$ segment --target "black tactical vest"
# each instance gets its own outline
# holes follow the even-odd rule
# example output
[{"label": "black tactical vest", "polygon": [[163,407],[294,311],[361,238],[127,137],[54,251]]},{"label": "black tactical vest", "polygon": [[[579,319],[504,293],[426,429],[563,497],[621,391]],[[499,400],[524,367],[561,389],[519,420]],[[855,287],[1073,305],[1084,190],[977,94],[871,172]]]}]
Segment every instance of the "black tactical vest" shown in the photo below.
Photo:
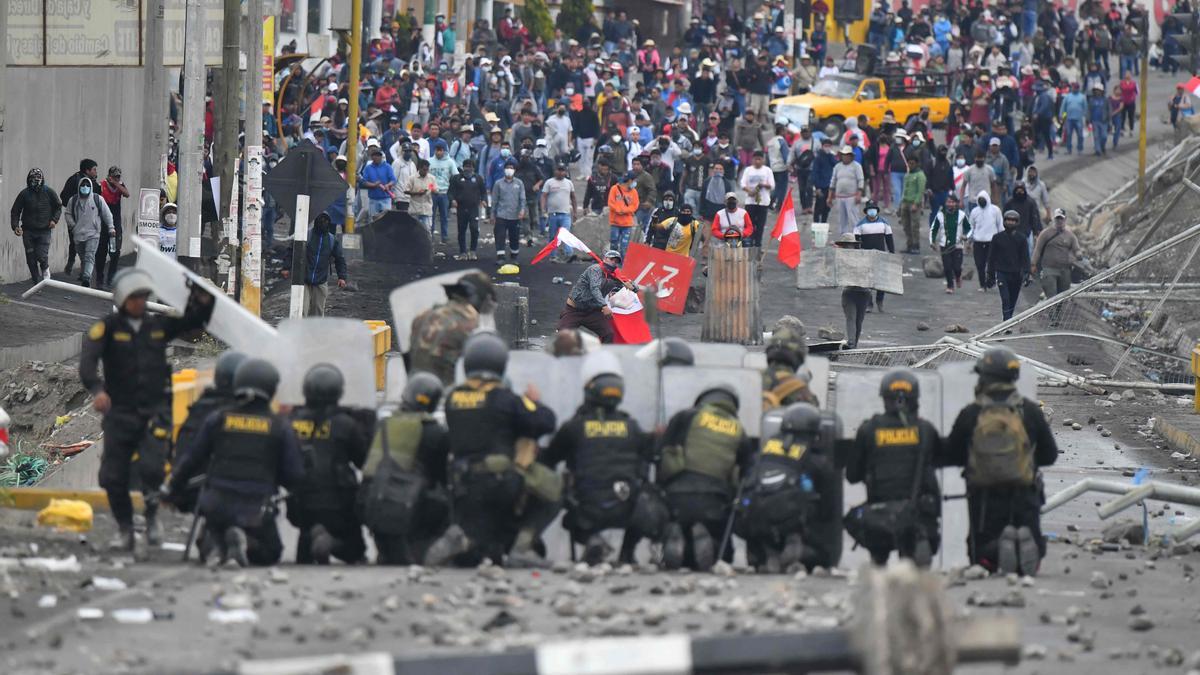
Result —
[{"label": "black tactical vest", "polygon": [[280,423],[265,404],[256,403],[251,406],[242,406],[219,414],[219,422],[213,433],[212,444],[212,460],[208,472],[209,479],[256,482],[275,484],[280,449],[276,441]]},{"label": "black tactical vest", "polygon": [[500,381],[473,378],[451,390],[446,399],[445,412],[451,449],[457,459],[479,460],[491,454],[502,454],[509,457],[513,457],[516,438],[512,418],[499,408],[496,397],[507,392]]},{"label": "black tactical vest", "polygon": [[[866,484],[869,502],[904,500],[911,499],[917,465],[918,453],[922,446],[921,431],[915,415],[910,418],[910,425],[905,425],[898,415],[885,413],[875,416],[870,422],[870,450],[867,457],[867,477]],[[929,461],[927,457],[924,471],[928,471]]]},{"label": "black tactical vest", "polygon": [[634,427],[626,414],[597,408],[585,412],[582,416],[581,439],[582,443],[575,453],[574,466],[574,483],[577,490],[585,491],[610,489],[615,481],[626,481],[632,485],[643,475],[642,459],[639,453],[639,440],[634,433]]}]

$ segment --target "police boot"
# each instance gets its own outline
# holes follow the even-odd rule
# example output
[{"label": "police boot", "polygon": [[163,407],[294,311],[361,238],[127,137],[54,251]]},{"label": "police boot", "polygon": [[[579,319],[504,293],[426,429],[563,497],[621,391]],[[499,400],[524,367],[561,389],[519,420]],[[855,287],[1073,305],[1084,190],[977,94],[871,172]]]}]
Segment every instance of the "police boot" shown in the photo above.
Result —
[{"label": "police boot", "polygon": [[1022,526],[1017,529],[1017,553],[1019,560],[1019,571],[1021,575],[1032,576],[1036,575],[1040,566],[1040,554],[1035,537],[1029,527]]},{"label": "police boot", "polygon": [[450,526],[429,548],[424,558],[423,565],[429,567],[439,567],[445,565],[459,555],[468,551],[471,546],[471,542],[461,527],[456,524]]},{"label": "police boot", "polygon": [[783,570],[790,570],[792,566],[800,564],[803,558],[805,548],[802,537],[799,533],[792,533],[786,537],[784,547],[779,557],[780,563]]},{"label": "police boot", "polygon": [[518,533],[512,548],[505,557],[505,566],[515,568],[543,568],[548,566],[546,559],[535,550],[534,543],[537,537],[536,530],[522,529]]},{"label": "police boot", "polygon": [[310,543],[310,554],[314,562],[319,565],[326,565],[330,564],[333,550],[336,544],[336,541],[323,525],[318,524],[309,529]]},{"label": "police boot", "polygon": [[1010,525],[1005,527],[998,540],[997,570],[1001,575],[1014,574],[1018,572],[1019,560],[1017,545],[1018,534],[1016,528]]},{"label": "police boot", "polygon": [[592,535],[587,541],[583,556],[583,561],[589,565],[597,565],[604,562],[612,552],[612,549],[601,535],[598,533]]},{"label": "police boot", "polygon": [[927,568],[931,565],[933,555],[931,542],[926,537],[919,537],[915,543],[912,558],[914,564],[918,567],[923,569]]},{"label": "police boot", "polygon": [[668,570],[677,570],[682,566],[683,562],[685,547],[685,541],[681,526],[676,523],[671,523],[668,527],[663,549],[663,567]]},{"label": "police boot", "polygon": [[248,542],[246,533],[241,527],[230,527],[224,532],[225,550],[226,558],[235,562],[242,567],[248,567],[249,563],[247,555]]},{"label": "police boot", "polygon": [[715,545],[712,537],[707,528],[702,523],[695,523],[691,528],[693,555],[696,571],[709,571],[715,563],[716,559]]},{"label": "police boot", "polygon": [[118,533],[108,542],[107,546],[108,550],[117,551],[133,552],[135,550],[136,540],[135,532],[132,523],[128,525],[121,525]]}]

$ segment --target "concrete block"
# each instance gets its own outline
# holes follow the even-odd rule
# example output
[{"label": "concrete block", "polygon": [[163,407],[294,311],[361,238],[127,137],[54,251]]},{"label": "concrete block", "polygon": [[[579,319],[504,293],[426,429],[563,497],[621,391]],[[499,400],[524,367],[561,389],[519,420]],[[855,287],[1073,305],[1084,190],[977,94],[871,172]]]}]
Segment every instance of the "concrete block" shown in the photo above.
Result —
[{"label": "concrete block", "polygon": [[509,344],[510,348],[525,349],[528,345],[529,305],[529,289],[512,282],[496,284],[497,300],[497,308],[495,314],[496,327],[497,331]]}]

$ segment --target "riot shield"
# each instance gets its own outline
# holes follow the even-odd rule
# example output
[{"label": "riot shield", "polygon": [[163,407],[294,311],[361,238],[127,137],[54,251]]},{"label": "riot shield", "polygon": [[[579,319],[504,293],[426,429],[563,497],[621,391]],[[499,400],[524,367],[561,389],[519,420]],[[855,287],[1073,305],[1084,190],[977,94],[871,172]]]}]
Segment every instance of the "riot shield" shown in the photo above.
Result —
[{"label": "riot shield", "polygon": [[356,320],[324,317],[312,317],[301,319],[288,319],[280,324],[276,341],[257,345],[246,353],[268,360],[280,371],[280,384],[275,398],[280,404],[299,405],[304,403],[302,388],[303,379],[312,366],[322,363],[334,365],[341,371],[346,385],[340,405],[373,409],[377,408],[377,402],[372,333],[366,325]]},{"label": "riot shield", "polygon": [[[399,349],[402,353],[407,353],[411,345],[411,333],[413,320],[421,313],[447,300],[443,286],[453,283],[466,273],[481,271],[476,269],[467,269],[440,274],[415,281],[395,289],[388,296],[393,315],[393,326]],[[489,315],[481,315],[480,320],[480,330],[486,329],[490,326],[494,327],[494,318]]]},{"label": "riot shield", "polygon": [[[705,391],[719,385],[731,386],[737,394],[740,402],[738,416],[749,437],[760,437],[762,414],[762,388],[761,371],[737,367],[668,366],[663,369],[663,401],[666,419],[683,410],[693,407],[698,396]],[[637,414],[631,409],[629,414]]]},{"label": "riot shield", "polygon": [[[888,371],[881,369],[856,369],[839,371],[836,389],[836,410],[842,422],[842,439],[853,439],[862,423],[877,414],[884,412],[883,402],[879,394],[880,382]],[[938,372],[926,370],[913,370],[913,374],[917,378],[919,387],[919,415],[928,420],[943,434],[942,411],[943,390],[941,377]]]},{"label": "riot shield", "polygon": [[168,257],[139,237],[133,237],[138,253],[136,267],[147,272],[155,282],[155,296],[162,302],[180,310],[186,306],[190,290],[189,283],[200,285],[211,293],[215,299],[214,309],[205,330],[224,341],[233,349],[247,353],[251,353],[275,341],[277,333],[272,327],[240,305],[207,280],[191,272],[174,260]]},{"label": "riot shield", "polygon": [[541,393],[541,403],[554,411],[559,427],[574,414],[583,400],[582,384],[580,380],[580,367],[584,357],[568,357],[556,358],[543,352],[527,351],[511,351],[505,373],[505,377],[514,393],[523,394],[529,384],[535,385]]},{"label": "riot shield", "polygon": [[643,430],[654,430],[660,423],[665,424],[670,417],[663,412],[660,420],[661,401],[659,393],[661,381],[658,365],[658,342],[653,342],[646,345],[602,345],[598,350],[615,356],[619,364],[625,380],[625,394],[621,408],[635,419]]},{"label": "riot shield", "polygon": [[828,358],[815,356],[810,354],[797,372],[808,377],[808,388],[818,399],[821,408],[830,409],[829,385],[830,363]]},{"label": "riot shield", "polygon": [[407,383],[407,372],[402,355],[395,353],[389,353],[386,357],[385,369],[386,375],[386,383],[384,401],[390,404],[399,404],[402,400],[402,395]]}]

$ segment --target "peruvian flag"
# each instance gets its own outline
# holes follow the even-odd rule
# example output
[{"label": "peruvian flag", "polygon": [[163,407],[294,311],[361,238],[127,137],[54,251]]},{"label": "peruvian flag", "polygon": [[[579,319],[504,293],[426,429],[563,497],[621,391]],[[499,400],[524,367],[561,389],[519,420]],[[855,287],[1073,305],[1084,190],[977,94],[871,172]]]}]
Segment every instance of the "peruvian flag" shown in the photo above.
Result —
[{"label": "peruvian flag", "polygon": [[597,262],[602,262],[598,256],[585,244],[567,229],[561,227],[557,232],[556,237],[549,242],[535,255],[530,264],[536,264],[547,257],[557,249],[560,245],[564,245],[581,253],[587,254]]},{"label": "peruvian flag", "polygon": [[1185,89],[1193,95],[1200,97],[1200,77],[1193,77],[1184,85]]},{"label": "peruvian flag", "polygon": [[777,221],[771,235],[773,239],[779,242],[778,257],[781,262],[791,268],[796,268],[800,261],[802,247],[796,222],[794,206],[791,192],[789,189],[782,206]]}]

